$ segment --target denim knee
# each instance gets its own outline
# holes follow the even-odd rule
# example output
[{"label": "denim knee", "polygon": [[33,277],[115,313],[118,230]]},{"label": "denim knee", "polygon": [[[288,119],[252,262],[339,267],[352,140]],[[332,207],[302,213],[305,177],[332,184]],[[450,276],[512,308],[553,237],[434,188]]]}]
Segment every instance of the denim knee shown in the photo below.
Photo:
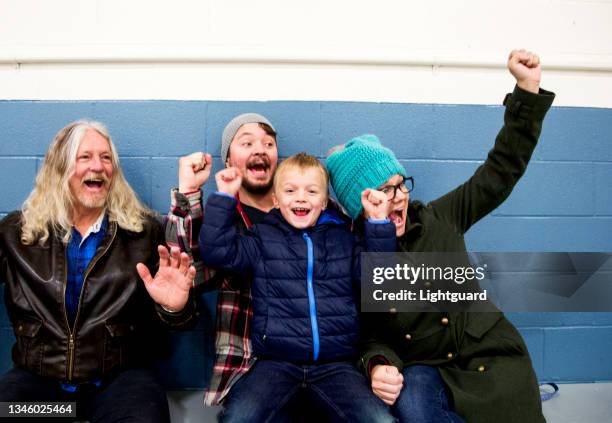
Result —
[{"label": "denim knee", "polygon": [[393,411],[401,421],[409,421],[412,423],[430,423],[437,422],[460,423],[464,421],[451,409],[446,386],[437,368],[426,366],[411,366],[403,369],[404,383],[401,393],[393,407]]}]

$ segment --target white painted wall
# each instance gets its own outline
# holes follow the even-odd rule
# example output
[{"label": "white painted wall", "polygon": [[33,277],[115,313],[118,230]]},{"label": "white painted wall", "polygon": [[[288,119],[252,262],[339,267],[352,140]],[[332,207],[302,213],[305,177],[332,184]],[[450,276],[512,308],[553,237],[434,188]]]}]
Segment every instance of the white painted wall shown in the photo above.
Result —
[{"label": "white painted wall", "polygon": [[512,87],[513,80],[504,68],[507,55],[513,47],[526,47],[541,54],[544,72],[542,86],[559,94],[554,105],[612,107],[612,0],[516,0],[511,2],[487,0],[454,1],[450,0],[409,1],[405,0],[314,0],[298,2],[286,0],[178,0],[173,2],[152,0],[0,0],[0,99],[191,99],[214,100],[342,100],[481,104],[498,104],[502,95]]}]

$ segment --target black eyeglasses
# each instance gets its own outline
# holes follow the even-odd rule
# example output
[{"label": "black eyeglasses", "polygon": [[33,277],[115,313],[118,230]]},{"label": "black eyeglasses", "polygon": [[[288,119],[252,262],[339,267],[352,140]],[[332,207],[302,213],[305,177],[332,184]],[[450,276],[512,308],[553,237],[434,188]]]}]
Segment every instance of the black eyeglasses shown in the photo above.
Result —
[{"label": "black eyeglasses", "polygon": [[383,187],[380,191],[387,195],[388,200],[393,200],[395,197],[398,189],[405,194],[409,193],[413,190],[414,186],[414,181],[413,177],[403,177],[402,182],[396,185],[388,186]]}]

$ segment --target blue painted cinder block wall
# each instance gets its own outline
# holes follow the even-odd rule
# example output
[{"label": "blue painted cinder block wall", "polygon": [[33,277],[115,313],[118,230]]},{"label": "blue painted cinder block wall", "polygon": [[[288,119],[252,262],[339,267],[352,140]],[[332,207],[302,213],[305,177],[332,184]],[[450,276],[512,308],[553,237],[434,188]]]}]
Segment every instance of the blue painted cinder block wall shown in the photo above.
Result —
[{"label": "blue painted cinder block wall", "polygon": [[[278,144],[282,157],[304,150],[322,157],[330,147],[363,133],[375,133],[393,150],[417,183],[413,198],[432,201],[468,178],[485,157],[502,123],[503,106],[491,106],[359,103],[355,102],[217,102],[195,101],[0,101],[0,217],[18,207],[32,188],[33,181],[47,147],[55,133],[69,122],[84,116],[107,123],[118,149],[127,178],[144,201],[154,209],[165,212],[169,204],[169,191],[176,183],[178,157],[196,150],[210,151],[216,158],[215,168],[220,169],[219,142],[224,125],[236,114],[254,110],[269,117],[279,132]],[[612,251],[612,109],[555,107],[548,114],[540,141],[526,174],[506,203],[474,227],[467,236],[468,248],[474,251]],[[509,315],[526,339],[538,376],[543,381],[583,382],[588,381],[612,381],[609,353],[612,349],[612,313],[515,313]],[[176,347],[173,359],[164,364],[169,388],[202,388],[207,381],[211,365],[212,343],[211,323],[214,315],[215,294],[203,296],[205,307],[202,321],[193,331],[174,335]],[[0,372],[10,368],[10,348],[14,337],[3,308],[0,312]]]}]

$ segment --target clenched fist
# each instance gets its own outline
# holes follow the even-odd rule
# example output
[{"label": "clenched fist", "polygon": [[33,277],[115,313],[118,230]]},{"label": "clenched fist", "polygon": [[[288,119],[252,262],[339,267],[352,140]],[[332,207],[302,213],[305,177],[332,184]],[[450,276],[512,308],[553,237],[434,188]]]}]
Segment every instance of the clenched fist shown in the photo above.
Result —
[{"label": "clenched fist", "polygon": [[222,170],[216,173],[215,178],[217,185],[218,191],[221,192],[232,195],[235,195],[239,190],[241,186],[242,182],[242,175],[239,169],[234,167],[230,167]]},{"label": "clenched fist", "polygon": [[396,367],[388,365],[375,365],[370,374],[372,391],[377,396],[388,405],[393,405],[399,396],[403,385],[403,376]]},{"label": "clenched fist", "polygon": [[179,158],[179,192],[186,193],[197,191],[208,181],[212,167],[212,157],[210,154],[201,152],[196,152],[186,156]]},{"label": "clenched fist", "polygon": [[509,56],[507,66],[510,72],[515,78],[519,87],[523,89],[537,94],[539,90],[541,75],[540,59],[538,55],[526,50],[523,49],[519,50],[513,50]]},{"label": "clenched fist", "polygon": [[362,192],[361,199],[362,204],[365,213],[365,217],[377,220],[383,220],[387,218],[389,213],[389,201],[387,197],[383,192],[372,189],[367,189]]}]

